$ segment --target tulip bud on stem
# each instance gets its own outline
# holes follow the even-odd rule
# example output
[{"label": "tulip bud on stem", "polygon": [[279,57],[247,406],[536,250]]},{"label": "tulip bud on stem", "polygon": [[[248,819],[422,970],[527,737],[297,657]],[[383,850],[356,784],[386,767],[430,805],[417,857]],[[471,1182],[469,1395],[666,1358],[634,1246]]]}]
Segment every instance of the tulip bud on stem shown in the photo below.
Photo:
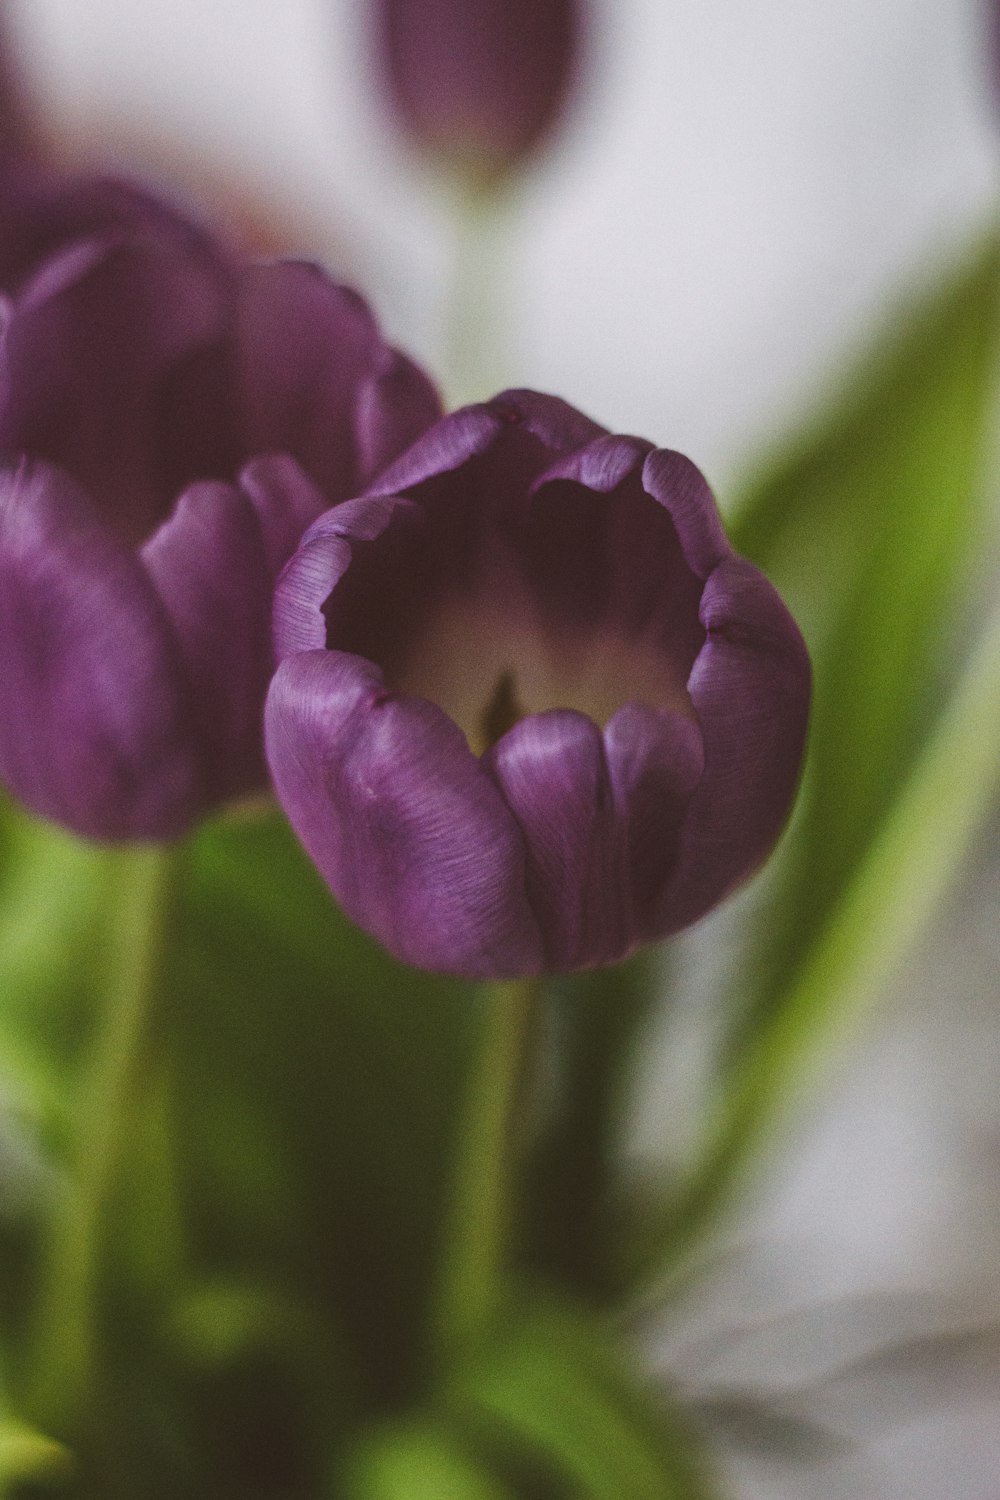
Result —
[{"label": "tulip bud on stem", "polygon": [[519,1168],[523,1154],[526,1094],[532,1084],[542,996],[542,981],[530,979],[486,985],[480,993],[481,1021],[478,1045],[469,1070],[464,1114],[460,1122],[451,1201],[443,1238],[443,1265],[434,1335],[441,1366],[471,1346],[490,1326],[504,1300],[515,1233]]},{"label": "tulip bud on stem", "polygon": [[50,1238],[43,1254],[29,1401],[33,1417],[49,1428],[73,1422],[92,1383],[99,1358],[96,1302],[100,1261],[118,1172],[134,1131],[137,1108],[148,1087],[157,1051],[164,940],[170,924],[177,859],[175,847],[154,845],[117,850],[110,856],[119,862],[118,899],[114,911],[103,1011],[97,1016],[89,1059],[80,1089],[77,1125],[72,1136],[76,1152],[63,1198],[50,1221]]}]

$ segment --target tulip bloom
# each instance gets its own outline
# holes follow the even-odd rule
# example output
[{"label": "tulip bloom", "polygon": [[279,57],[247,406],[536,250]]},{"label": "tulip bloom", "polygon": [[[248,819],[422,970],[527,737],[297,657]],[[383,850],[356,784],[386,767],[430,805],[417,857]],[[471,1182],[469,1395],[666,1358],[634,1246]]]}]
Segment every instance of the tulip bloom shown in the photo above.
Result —
[{"label": "tulip bloom", "polygon": [[[422,373],[385,345],[365,304],[307,264],[245,265],[233,261],[170,211],[107,184],[73,184],[62,192],[42,188],[13,200],[25,213],[6,215],[7,270],[17,285],[2,335],[4,375],[0,403],[0,778],[29,808],[86,836],[102,839],[170,838],[210,807],[266,785],[260,714],[271,669],[270,612],[274,581],[305,528],[335,496],[348,497],[439,415],[438,400]],[[27,275],[23,257],[29,244],[55,245]]]},{"label": "tulip bloom", "polygon": [[515,391],[444,417],[359,498],[334,507],[310,528],[279,581],[275,602],[277,669],[265,711],[267,752],[277,793],[306,849],[346,911],[401,959],[425,968],[472,977],[509,977],[609,963],[698,919],[752,872],[774,844],[792,802],[803,751],[810,693],[810,668],[800,633],[770,583],[728,545],[706,480],[686,458],[633,438],[612,436],[555,398]]},{"label": "tulip bloom", "polygon": [[575,73],[581,18],[581,0],[378,0],[379,40],[393,100],[405,127],[426,152],[476,181],[489,181],[503,175],[533,152],[555,124]]}]

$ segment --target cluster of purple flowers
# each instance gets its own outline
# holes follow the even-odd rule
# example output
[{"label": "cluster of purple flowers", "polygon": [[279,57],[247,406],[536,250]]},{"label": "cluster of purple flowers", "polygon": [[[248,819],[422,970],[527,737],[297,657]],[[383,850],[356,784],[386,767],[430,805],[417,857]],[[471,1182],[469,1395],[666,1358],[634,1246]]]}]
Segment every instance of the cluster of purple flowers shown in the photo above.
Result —
[{"label": "cluster of purple flowers", "polygon": [[[0,283],[6,296],[0,406],[0,779],[32,810],[94,840],[174,839],[223,802],[272,784],[301,840],[348,913],[407,962],[467,976],[518,975],[608,963],[699,918],[753,870],[774,843],[791,803],[804,745],[810,673],[800,633],[767,580],[728,547],[708,485],[689,460],[631,437],[614,437],[556,398],[519,391],[443,416],[432,382],[385,341],[363,301],[307,263],[250,264],[163,204],[110,180],[56,181],[15,162],[0,174]],[[525,32],[527,99],[495,129],[489,81],[416,90],[428,76],[405,4],[387,6],[386,35],[401,104],[429,138],[471,141],[482,173],[494,176],[532,146],[558,93],[576,8],[557,5],[540,33]],[[489,28],[508,28],[507,7],[486,4],[474,58],[502,57]]]}]

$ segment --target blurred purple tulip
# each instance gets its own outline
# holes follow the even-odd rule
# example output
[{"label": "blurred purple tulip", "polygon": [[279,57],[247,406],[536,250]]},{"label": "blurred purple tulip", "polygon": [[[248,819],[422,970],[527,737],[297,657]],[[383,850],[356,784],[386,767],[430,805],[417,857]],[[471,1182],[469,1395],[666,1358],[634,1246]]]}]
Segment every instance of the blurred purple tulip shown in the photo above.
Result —
[{"label": "blurred purple tulip", "polygon": [[274,606],[278,668],[267,699],[266,744],[276,791],[305,847],[347,912],[400,958],[424,968],[473,977],[509,977],[610,963],[697,920],[749,875],[770,850],[788,814],[803,754],[810,693],[810,666],[799,631],[772,587],[752,565],[732,553],[702,474],[682,455],[608,433],[553,397],[515,391],[444,417],[358,499],[334,507],[310,528],[279,582]]},{"label": "blurred purple tulip", "polygon": [[476,182],[487,183],[502,176],[531,154],[555,126],[576,73],[582,18],[582,0],[377,0],[378,41],[393,100],[402,122],[423,150]]},{"label": "blurred purple tulip", "polygon": [[116,178],[99,176],[66,176],[42,169],[20,156],[0,163],[0,291],[10,297],[35,275],[47,258],[79,241],[151,237],[163,242],[174,241],[178,247],[212,260],[222,254],[207,231],[134,184]]},{"label": "blurred purple tulip", "polygon": [[0,778],[28,807],[86,836],[102,839],[169,838],[214,805],[265,785],[260,714],[271,669],[270,610],[274,581],[305,528],[334,497],[350,496],[440,414],[437,397],[422,373],[385,344],[365,304],[309,264],[240,264],[170,210],[115,183],[79,182],[59,188],[21,176],[0,204],[0,271],[13,289],[3,334],[0,420]]},{"label": "blurred purple tulip", "polygon": [[0,0],[0,161],[10,156],[31,152],[34,144],[34,132],[30,109],[26,97],[8,15],[9,7]]}]

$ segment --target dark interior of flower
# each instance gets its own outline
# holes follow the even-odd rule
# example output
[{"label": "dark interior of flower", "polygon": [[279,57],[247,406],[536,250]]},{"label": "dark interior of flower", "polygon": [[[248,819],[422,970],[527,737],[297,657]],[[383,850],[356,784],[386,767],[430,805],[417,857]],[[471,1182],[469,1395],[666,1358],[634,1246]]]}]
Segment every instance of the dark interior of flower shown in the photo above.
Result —
[{"label": "dark interior of flower", "polygon": [[328,647],[365,657],[381,667],[390,692],[426,698],[440,705],[459,725],[477,754],[490,747],[522,717],[553,708],[576,709],[603,726],[628,701],[691,714],[686,683],[705,636],[697,614],[703,583],[688,567],[669,513],[643,491],[636,475],[607,495],[566,480],[545,484],[530,501],[483,490],[474,463],[412,491],[416,506],[400,512],[378,539],[354,544],[352,562],[325,606]]}]

